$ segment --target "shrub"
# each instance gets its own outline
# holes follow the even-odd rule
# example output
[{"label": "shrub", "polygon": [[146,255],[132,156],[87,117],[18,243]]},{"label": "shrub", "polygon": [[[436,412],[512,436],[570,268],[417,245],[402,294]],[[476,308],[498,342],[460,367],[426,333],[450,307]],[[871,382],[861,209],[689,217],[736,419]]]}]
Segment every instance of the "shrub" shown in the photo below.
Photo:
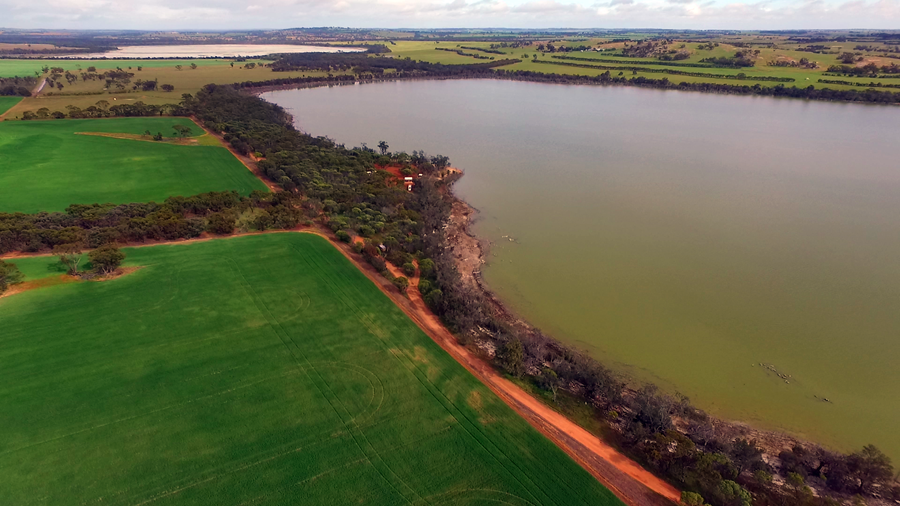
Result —
[{"label": "shrub", "polygon": [[116,246],[106,244],[88,253],[89,258],[94,268],[105,274],[109,274],[117,269],[125,258],[125,254],[120,251]]},{"label": "shrub", "polygon": [[437,310],[440,306],[442,302],[443,298],[443,292],[439,289],[434,289],[424,296],[424,302],[433,310]]},{"label": "shrub", "polygon": [[360,225],[357,230],[362,237],[370,237],[375,234],[375,230],[371,227],[367,225]]},{"label": "shrub", "polygon": [[376,256],[368,256],[368,261],[377,271],[381,272],[386,270],[386,263],[384,259],[380,257]]},{"label": "shrub", "polygon": [[335,235],[336,235],[337,239],[343,242],[347,243],[351,242],[352,238],[349,233],[344,230],[338,230]]},{"label": "shrub", "polygon": [[431,259],[426,258],[419,261],[419,266],[420,276],[423,278],[432,278],[433,272],[434,274],[435,264]]},{"label": "shrub", "polygon": [[681,504],[688,506],[704,506],[704,501],[703,497],[699,494],[693,492],[687,491],[682,491],[681,496]]},{"label": "shrub", "polygon": [[498,356],[500,364],[508,373],[516,377],[520,377],[524,372],[524,349],[522,343],[517,338],[513,338],[505,343]]},{"label": "shrub", "polygon": [[415,274],[415,266],[412,262],[408,262],[404,264],[403,263],[402,269],[404,273],[408,276],[414,276]]},{"label": "shrub", "polygon": [[183,234],[185,238],[194,238],[199,236],[206,230],[207,226],[206,220],[203,218],[191,218],[186,220],[185,221],[183,227]]},{"label": "shrub", "polygon": [[408,288],[409,284],[408,278],[401,276],[402,277],[397,277],[392,280],[393,284],[397,287],[400,292],[405,294]]},{"label": "shrub", "polygon": [[15,284],[20,283],[24,278],[24,276],[15,264],[7,263],[0,259],[0,294],[6,291],[9,286]]},{"label": "shrub", "polygon": [[213,213],[208,217],[207,230],[212,233],[222,235],[232,234],[234,230],[236,221],[234,217],[226,213]]},{"label": "shrub", "polygon": [[121,235],[118,229],[111,227],[103,227],[101,228],[93,229],[88,232],[86,242],[89,248],[97,248],[103,245],[113,243],[119,240]]},{"label": "shrub", "polygon": [[346,218],[342,217],[335,217],[330,219],[328,223],[329,228],[335,233],[340,230],[347,228],[348,224]]}]

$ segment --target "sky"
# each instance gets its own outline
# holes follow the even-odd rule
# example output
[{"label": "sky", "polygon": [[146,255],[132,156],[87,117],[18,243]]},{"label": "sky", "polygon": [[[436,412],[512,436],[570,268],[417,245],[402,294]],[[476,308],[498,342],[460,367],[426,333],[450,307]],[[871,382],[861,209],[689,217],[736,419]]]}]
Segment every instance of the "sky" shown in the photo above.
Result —
[{"label": "sky", "polygon": [[187,30],[262,29],[320,26],[407,28],[475,28],[498,27],[525,28],[640,28],[709,29],[839,29],[843,28],[900,29],[900,0],[188,0],[154,0],[150,2],[131,0],[0,0],[0,27],[15,28]]}]

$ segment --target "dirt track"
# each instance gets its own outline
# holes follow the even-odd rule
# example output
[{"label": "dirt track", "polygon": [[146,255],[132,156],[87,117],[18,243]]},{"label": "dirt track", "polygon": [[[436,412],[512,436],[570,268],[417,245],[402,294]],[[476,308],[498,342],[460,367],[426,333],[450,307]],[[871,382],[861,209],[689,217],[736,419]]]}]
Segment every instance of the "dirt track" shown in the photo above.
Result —
[{"label": "dirt track", "polygon": [[[392,299],[423,331],[532,425],[550,439],[630,506],[669,505],[680,500],[680,492],[584,429],[535,399],[516,385],[500,376],[492,366],[458,344],[457,340],[426,306],[417,288],[419,280],[419,275],[411,277],[406,299],[395,288],[366,264],[362,264],[343,244],[332,243]],[[395,276],[402,274],[395,268],[390,268]]]}]

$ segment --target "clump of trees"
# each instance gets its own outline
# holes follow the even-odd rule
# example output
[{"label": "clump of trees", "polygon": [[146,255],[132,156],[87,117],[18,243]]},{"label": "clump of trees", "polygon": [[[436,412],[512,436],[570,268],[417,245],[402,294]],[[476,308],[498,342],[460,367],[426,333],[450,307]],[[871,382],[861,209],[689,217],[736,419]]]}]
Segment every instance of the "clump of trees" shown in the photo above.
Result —
[{"label": "clump of trees", "polygon": [[702,59],[701,62],[712,64],[719,67],[729,67],[734,68],[751,67],[755,66],[756,60],[754,58],[760,54],[760,50],[743,49],[736,52],[734,56],[730,57],[713,57]]},{"label": "clump of trees", "polygon": [[0,213],[0,254],[16,251],[33,252],[50,251],[60,256],[73,274],[77,271],[81,250],[97,248],[106,244],[184,239],[197,237],[206,232],[217,234],[233,233],[237,217],[246,212],[255,211],[264,217],[249,224],[255,230],[295,228],[303,219],[304,198],[287,192],[274,194],[256,191],[246,198],[234,192],[211,192],[189,197],[171,197],[162,203],[104,204],[71,205],[62,213]]},{"label": "clump of trees", "polygon": [[8,263],[0,259],[0,294],[2,294],[12,285],[20,283],[24,278],[24,276],[16,265],[12,263]]},{"label": "clump of trees", "polygon": [[18,96],[27,97],[31,95],[31,91],[37,84],[37,80],[32,77],[0,77],[0,96]]},{"label": "clump of trees", "polygon": [[53,247],[53,254],[58,256],[61,263],[66,266],[68,275],[78,275],[78,266],[83,258],[82,244],[79,242],[72,242],[57,245]]},{"label": "clump of trees", "polygon": [[827,72],[834,74],[840,74],[848,76],[861,77],[877,77],[881,74],[890,75],[895,75],[900,74],[900,67],[894,63],[887,65],[879,66],[873,62],[862,66],[844,65],[833,65],[828,67]]},{"label": "clump of trees", "polygon": [[178,104],[165,104],[159,105],[145,104],[141,101],[128,104],[111,105],[107,100],[100,100],[96,104],[82,109],[76,106],[70,105],[66,107],[66,112],[58,111],[51,111],[47,108],[41,108],[36,111],[24,111],[22,120],[42,120],[46,119],[81,118],[131,117],[139,117],[173,115],[184,115],[184,112]]},{"label": "clump of trees", "polygon": [[182,138],[190,137],[193,132],[191,127],[184,125],[177,124],[172,127],[175,132],[177,137]]},{"label": "clump of trees", "polygon": [[119,248],[112,244],[105,244],[89,252],[88,256],[93,267],[100,273],[104,275],[108,275],[114,273],[124,260],[126,256]]}]

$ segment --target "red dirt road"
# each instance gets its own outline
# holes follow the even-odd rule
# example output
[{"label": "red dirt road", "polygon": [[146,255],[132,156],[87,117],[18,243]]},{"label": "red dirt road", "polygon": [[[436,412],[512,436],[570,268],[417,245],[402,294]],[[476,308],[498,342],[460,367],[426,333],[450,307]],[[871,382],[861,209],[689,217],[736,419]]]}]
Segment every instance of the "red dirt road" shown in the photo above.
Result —
[{"label": "red dirt road", "polygon": [[[542,403],[511,382],[500,376],[492,366],[458,344],[456,337],[445,328],[438,318],[426,306],[417,288],[419,281],[418,275],[411,277],[407,297],[402,296],[394,286],[377,273],[345,244],[334,241],[326,233],[314,232],[328,240],[349,259],[410,317],[425,333],[532,425],[555,443],[629,506],[660,506],[680,502],[680,492],[672,486],[654,475],[595,436]],[[396,276],[404,275],[395,267],[388,263],[388,269]]]}]

